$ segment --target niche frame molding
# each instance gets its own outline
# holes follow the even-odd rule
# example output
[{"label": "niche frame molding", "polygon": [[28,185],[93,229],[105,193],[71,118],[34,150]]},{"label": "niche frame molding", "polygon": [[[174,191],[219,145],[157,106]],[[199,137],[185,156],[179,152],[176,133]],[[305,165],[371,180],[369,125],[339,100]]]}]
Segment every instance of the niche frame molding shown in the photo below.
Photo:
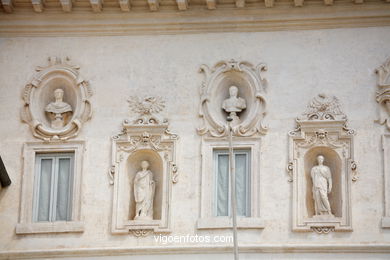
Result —
[{"label": "niche frame molding", "polygon": [[[70,64],[68,57],[64,59],[56,57],[48,57],[48,66],[38,66],[35,74],[32,79],[25,87],[23,93],[23,97],[24,105],[21,112],[21,120],[29,125],[33,136],[46,142],[55,141],[65,141],[78,135],[84,123],[92,117],[92,110],[90,100],[92,93],[89,83],[80,76],[79,71],[79,66]],[[38,111],[43,109],[48,104],[42,104],[41,98],[44,93],[45,88],[50,88],[55,80],[62,82],[67,82],[67,84],[62,83],[58,88],[62,88],[66,92],[73,92],[75,106],[72,107],[73,113],[69,122],[61,129],[54,129],[42,118],[45,116],[39,115]]]},{"label": "niche frame molding", "polygon": [[[201,126],[197,129],[197,133],[202,136],[206,135],[210,137],[224,137],[228,136],[228,124],[217,115],[223,112],[219,104],[214,104],[224,79],[231,78],[235,78],[235,81],[243,81],[247,87],[248,96],[250,100],[246,100],[248,113],[241,123],[233,128],[233,135],[245,137],[257,135],[263,135],[267,132],[268,128],[264,125],[263,120],[267,112],[266,110],[267,102],[265,97],[267,81],[263,77],[262,73],[268,70],[266,64],[262,63],[255,66],[248,62],[242,61],[228,60],[230,61],[221,61],[217,63],[211,68],[205,64],[201,65],[199,72],[204,74],[204,78],[200,90],[200,101],[199,116],[201,119]],[[220,111],[216,111],[218,106]],[[238,94],[243,95],[242,92]]]},{"label": "niche frame molding", "polygon": [[[357,164],[354,158],[354,139],[355,131],[347,127],[347,116],[343,113],[338,99],[334,96],[329,96],[320,94],[313,98],[306,111],[296,119],[297,128],[289,133],[289,161],[287,167],[287,171],[289,176],[289,180],[293,185],[292,208],[293,206],[292,227],[292,231],[314,231],[321,234],[325,234],[334,231],[352,231],[352,223],[351,184],[358,179]],[[310,168],[305,163],[305,156],[314,158],[323,153],[327,154],[325,157],[325,165],[327,165],[327,157],[338,158],[333,169],[338,169],[332,172],[332,182],[339,181],[337,185],[334,184],[332,191],[328,197],[332,196],[332,192],[340,197],[338,199],[330,200],[331,206],[337,205],[337,214],[332,210],[334,217],[315,217],[313,212],[311,217],[309,212],[310,202],[314,208],[314,202],[310,196],[312,196],[310,172]],[[335,190],[335,185],[339,190]],[[332,170],[332,166],[328,165]],[[337,171],[338,176],[335,176]]]},{"label": "niche frame molding", "polygon": [[[154,232],[163,233],[167,233],[171,232],[171,206],[172,188],[173,184],[178,182],[178,167],[176,163],[177,141],[179,139],[178,135],[170,132],[168,120],[159,118],[156,114],[163,110],[165,103],[160,97],[152,97],[148,96],[143,98],[131,97],[128,101],[132,110],[140,115],[132,120],[125,119],[122,123],[122,131],[118,134],[112,137],[112,153],[111,166],[108,172],[109,182],[113,187],[113,201],[111,227],[112,234],[126,234],[130,233],[137,237],[144,237]],[[156,174],[161,174],[161,212],[160,219],[146,220],[136,220],[130,219],[132,205],[135,206],[135,202],[131,200],[133,189],[133,181],[128,170],[132,156],[137,156],[143,160],[152,153],[161,159],[162,167],[162,173],[153,172],[156,183]],[[126,192],[126,181],[129,181],[128,189]],[[134,165],[134,168],[139,169],[139,165]],[[155,199],[154,204],[157,203]]]},{"label": "niche frame molding", "polygon": [[[383,154],[383,167],[384,189],[384,215],[381,221],[381,228],[390,228],[390,166],[388,162],[390,155],[390,133],[389,135],[390,128],[390,57],[380,67],[375,70],[378,78],[377,81],[377,85],[376,100],[379,106],[379,112],[378,119],[374,121],[381,125],[385,125],[386,129],[386,133],[382,134],[381,138]],[[389,106],[387,109],[386,106]]]}]

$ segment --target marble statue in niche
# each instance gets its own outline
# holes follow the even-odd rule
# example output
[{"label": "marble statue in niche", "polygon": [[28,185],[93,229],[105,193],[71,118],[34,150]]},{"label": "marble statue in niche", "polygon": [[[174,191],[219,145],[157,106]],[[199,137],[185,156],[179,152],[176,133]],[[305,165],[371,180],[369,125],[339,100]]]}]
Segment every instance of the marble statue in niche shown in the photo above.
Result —
[{"label": "marble statue in niche", "polygon": [[137,172],[134,181],[134,196],[136,204],[136,210],[134,220],[153,220],[153,203],[155,191],[155,183],[153,179],[153,173],[149,170],[149,166],[150,166],[148,161],[141,161],[141,171]]},{"label": "marble statue in niche", "polygon": [[233,120],[232,121],[232,126],[238,125],[241,122],[239,116],[236,114],[238,113],[245,109],[246,109],[246,102],[244,98],[238,97],[238,88],[235,86],[230,86],[229,91],[230,98],[224,100],[222,104],[222,108],[226,111]]},{"label": "marble statue in niche", "polygon": [[313,196],[315,207],[315,216],[322,215],[332,215],[328,195],[332,189],[332,181],[331,172],[328,166],[324,166],[324,156],[320,155],[317,158],[318,165],[314,166],[311,170],[311,175],[313,186]]},{"label": "marble statue in niche", "polygon": [[45,111],[50,114],[51,122],[51,127],[54,129],[59,129],[63,128],[65,124],[65,120],[68,115],[72,113],[72,107],[67,103],[63,101],[64,92],[63,90],[59,88],[54,91],[54,93],[55,101],[50,103],[46,106]]}]

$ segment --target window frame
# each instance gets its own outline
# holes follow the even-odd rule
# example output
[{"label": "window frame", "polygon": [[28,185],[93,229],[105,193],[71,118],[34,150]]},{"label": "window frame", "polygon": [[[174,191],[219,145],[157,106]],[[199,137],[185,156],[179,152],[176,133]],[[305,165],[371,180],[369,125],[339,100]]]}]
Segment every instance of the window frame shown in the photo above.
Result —
[{"label": "window frame", "polygon": [[[214,178],[215,174],[214,169],[214,150],[227,150],[229,145],[226,139],[208,137],[202,139],[200,148],[201,156],[201,163],[200,167],[201,179],[200,191],[201,195],[200,202],[200,215],[197,222],[197,230],[216,229],[231,229],[232,226],[231,217],[227,216],[215,216],[215,212],[213,203],[214,199],[215,182]],[[265,226],[260,214],[260,209],[263,204],[261,201],[262,196],[261,195],[262,190],[261,185],[261,173],[260,169],[261,161],[260,153],[261,143],[261,138],[251,137],[233,137],[234,150],[250,150],[250,160],[251,164],[250,175],[250,215],[245,217],[241,216],[237,216],[237,227],[240,229],[263,229]]]},{"label": "window frame", "polygon": [[[66,142],[28,142],[23,145],[23,165],[21,194],[20,205],[20,213],[19,220],[15,230],[16,234],[54,233],[71,232],[84,232],[84,223],[81,217],[81,194],[84,148],[85,144],[84,141],[68,141]],[[67,221],[57,221],[49,222],[45,221],[39,222],[34,222],[34,201],[36,166],[36,158],[37,154],[52,154],[55,153],[74,153],[73,166],[73,184],[71,206],[71,220]]]}]

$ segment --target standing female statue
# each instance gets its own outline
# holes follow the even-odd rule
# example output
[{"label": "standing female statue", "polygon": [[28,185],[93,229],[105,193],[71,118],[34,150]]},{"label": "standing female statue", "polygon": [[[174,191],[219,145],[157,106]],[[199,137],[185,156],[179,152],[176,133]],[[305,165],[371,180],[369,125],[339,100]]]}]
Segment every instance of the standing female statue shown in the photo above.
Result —
[{"label": "standing female statue", "polygon": [[141,161],[141,171],[137,172],[134,181],[134,194],[136,205],[136,210],[134,220],[153,220],[153,202],[155,191],[155,183],[153,179],[153,173],[148,169],[150,165],[148,161]]},{"label": "standing female statue", "polygon": [[317,158],[318,165],[313,167],[311,170],[311,176],[313,184],[313,196],[315,207],[315,215],[332,215],[329,201],[328,196],[332,189],[332,181],[331,172],[328,166],[323,165],[324,160],[324,156],[320,155]]}]

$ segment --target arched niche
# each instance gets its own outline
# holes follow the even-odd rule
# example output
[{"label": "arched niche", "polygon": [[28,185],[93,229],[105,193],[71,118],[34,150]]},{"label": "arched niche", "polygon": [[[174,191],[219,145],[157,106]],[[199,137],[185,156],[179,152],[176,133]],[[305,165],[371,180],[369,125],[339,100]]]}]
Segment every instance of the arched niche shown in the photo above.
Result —
[{"label": "arched niche", "polygon": [[129,184],[128,190],[130,191],[128,195],[129,196],[128,200],[129,210],[128,219],[133,221],[135,214],[134,185],[134,179],[137,172],[141,170],[140,165],[142,161],[148,161],[150,165],[149,169],[153,174],[153,179],[155,182],[155,191],[153,205],[153,220],[160,220],[162,213],[163,174],[163,163],[162,159],[159,154],[155,151],[147,149],[143,149],[135,152],[128,156],[126,167],[127,167],[127,181],[124,182]]},{"label": "arched niche", "polygon": [[[151,97],[147,97],[139,102],[135,102],[140,111],[149,111],[146,113],[140,113],[139,117],[132,120],[125,119],[122,124],[123,129],[120,133],[112,137],[112,157],[111,166],[109,170],[110,184],[113,185],[113,201],[111,231],[114,234],[126,234],[131,233],[137,236],[145,236],[153,232],[171,232],[171,204],[172,184],[178,182],[178,168],[176,164],[176,142],[179,137],[168,130],[168,121],[160,120],[155,114],[148,113],[155,110],[149,108],[152,106],[162,107],[161,99]],[[140,218],[134,219],[136,205],[134,197],[134,179],[136,175],[141,169],[141,161],[149,161],[149,169],[153,174],[153,179],[155,183],[155,191],[153,203],[153,219],[145,218]]]},{"label": "arched niche", "polygon": [[[49,65],[46,67],[38,67],[36,75],[33,78],[25,87],[23,94],[24,104],[21,115],[22,120],[30,125],[33,136],[46,141],[59,140],[66,140],[71,138],[77,136],[84,122],[90,119],[92,111],[89,99],[92,94],[87,81],[83,80],[79,75],[79,67],[69,64],[67,59],[64,61],[58,58],[49,58]],[[54,128],[50,125],[55,115],[46,112],[47,105],[55,101],[54,92],[57,89],[62,89],[64,93],[63,101],[71,106],[72,110],[61,114],[64,120],[63,126]]]},{"label": "arched niche", "polygon": [[[305,112],[296,119],[297,127],[295,130],[289,132],[290,139],[289,150],[289,160],[287,168],[293,187],[292,203],[293,205],[292,215],[293,231],[314,231],[321,234],[333,231],[352,231],[352,219],[351,182],[358,180],[357,164],[354,159],[354,139],[355,131],[347,127],[347,116],[343,113],[341,105],[337,97],[324,94],[319,94],[310,101]],[[324,165],[330,168],[332,179],[332,189],[328,196],[332,214],[315,215],[313,195],[312,189],[313,185],[311,177],[311,169],[318,164],[317,158],[320,154],[324,157]]]},{"label": "arched niche", "polygon": [[340,157],[337,152],[332,149],[328,147],[323,147],[314,147],[307,151],[304,157],[305,178],[306,186],[306,198],[307,216],[311,219],[314,215],[314,202],[312,189],[313,185],[311,175],[311,170],[314,166],[318,165],[317,161],[317,157],[320,155],[324,156],[324,164],[330,168],[332,179],[332,189],[328,197],[330,203],[332,214],[336,217],[342,217],[342,187],[341,183],[342,179],[341,177],[342,161]]},{"label": "arched niche", "polygon": [[45,110],[47,105],[55,100],[54,95],[54,91],[57,89],[62,89],[64,92],[63,102],[68,103],[72,108],[72,112],[65,116],[64,121],[64,127],[68,127],[67,126],[77,114],[81,100],[76,91],[77,83],[74,78],[68,77],[58,73],[51,73],[57,75],[49,75],[43,79],[41,83],[41,87],[36,90],[37,91],[36,95],[38,98],[38,102],[32,103],[31,108],[32,112],[37,115],[39,121],[43,123],[45,127],[50,128],[51,126],[51,119],[49,114]]},{"label": "arched niche", "polygon": [[211,90],[210,95],[210,102],[208,103],[210,111],[216,111],[215,116],[220,124],[223,125],[226,123],[226,118],[229,114],[222,109],[222,104],[225,99],[229,98],[229,88],[232,86],[236,86],[238,89],[238,97],[245,99],[247,108],[238,114],[242,123],[248,118],[249,111],[251,111],[255,105],[255,96],[254,89],[249,86],[254,84],[249,77],[246,77],[242,72],[232,71],[225,73],[218,76],[215,81],[216,87]]}]

